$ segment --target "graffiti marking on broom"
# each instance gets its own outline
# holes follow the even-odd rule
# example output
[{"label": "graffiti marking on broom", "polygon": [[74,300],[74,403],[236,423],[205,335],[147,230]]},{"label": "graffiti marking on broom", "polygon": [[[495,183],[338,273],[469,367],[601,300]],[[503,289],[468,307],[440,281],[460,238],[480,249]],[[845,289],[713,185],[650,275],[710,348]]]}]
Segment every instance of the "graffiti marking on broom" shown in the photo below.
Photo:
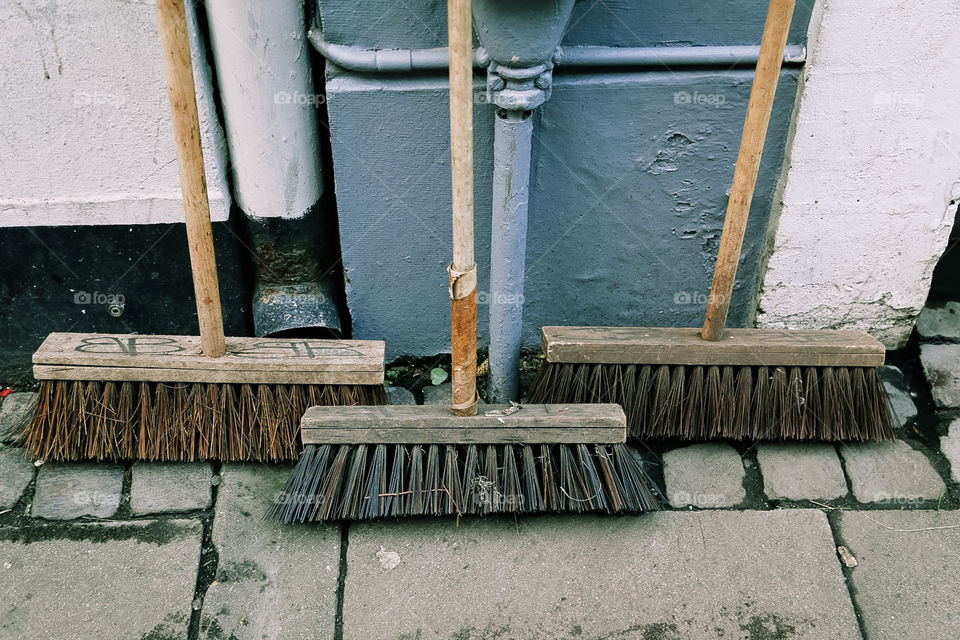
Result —
[{"label": "graffiti marking on broom", "polygon": [[74,351],[87,353],[113,354],[118,353],[133,356],[140,354],[167,354],[181,352],[187,350],[177,343],[175,339],[171,338],[148,336],[92,336],[81,339],[81,344],[76,347]]},{"label": "graffiti marking on broom", "polygon": [[253,358],[274,358],[278,356],[304,358],[316,358],[342,356],[355,356],[360,357],[364,355],[361,351],[340,343],[325,341],[297,340],[269,340],[255,343],[235,351],[231,351],[232,355]]}]

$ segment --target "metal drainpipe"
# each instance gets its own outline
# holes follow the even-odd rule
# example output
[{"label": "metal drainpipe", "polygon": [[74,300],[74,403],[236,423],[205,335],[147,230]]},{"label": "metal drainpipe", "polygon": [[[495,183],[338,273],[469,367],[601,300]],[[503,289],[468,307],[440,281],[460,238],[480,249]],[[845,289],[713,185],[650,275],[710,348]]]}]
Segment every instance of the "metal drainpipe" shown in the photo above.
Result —
[{"label": "metal drainpipe", "polygon": [[331,226],[320,203],[324,190],[317,105],[322,98],[314,88],[303,2],[262,3],[254,0],[206,0],[210,37],[226,131],[235,201],[245,217],[256,268],[256,279],[251,306],[255,333],[261,336],[303,331],[340,334],[341,324],[337,301],[342,286],[335,280],[340,270],[329,270],[336,255],[336,242],[324,243]]},{"label": "metal drainpipe", "polygon": [[559,43],[572,12],[574,0],[517,0],[508,4],[497,0],[475,0],[473,7],[474,24],[482,46],[476,55],[477,61],[487,69],[487,99],[498,107],[494,130],[494,170],[493,175],[490,289],[488,293],[490,337],[488,399],[496,404],[517,400],[524,297],[524,276],[533,126],[532,110],[546,102],[551,95],[553,66],[560,56]]},{"label": "metal drainpipe", "polygon": [[485,296],[489,305],[489,325],[490,339],[489,358],[490,372],[488,394],[493,402],[505,402],[516,399],[521,342],[526,243],[533,122],[531,110],[497,109],[494,131],[494,159],[491,234],[491,250],[490,291]]}]

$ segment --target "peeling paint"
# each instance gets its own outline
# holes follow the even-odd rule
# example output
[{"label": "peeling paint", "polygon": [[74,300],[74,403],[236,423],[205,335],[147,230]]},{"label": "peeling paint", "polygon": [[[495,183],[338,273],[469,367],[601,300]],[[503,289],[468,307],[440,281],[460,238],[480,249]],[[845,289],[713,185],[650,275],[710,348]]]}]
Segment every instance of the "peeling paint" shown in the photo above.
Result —
[{"label": "peeling paint", "polygon": [[682,159],[687,154],[686,147],[694,143],[686,136],[680,133],[672,133],[666,138],[663,149],[657,151],[656,156],[646,167],[646,171],[652,175],[660,175],[664,173],[676,172]]}]

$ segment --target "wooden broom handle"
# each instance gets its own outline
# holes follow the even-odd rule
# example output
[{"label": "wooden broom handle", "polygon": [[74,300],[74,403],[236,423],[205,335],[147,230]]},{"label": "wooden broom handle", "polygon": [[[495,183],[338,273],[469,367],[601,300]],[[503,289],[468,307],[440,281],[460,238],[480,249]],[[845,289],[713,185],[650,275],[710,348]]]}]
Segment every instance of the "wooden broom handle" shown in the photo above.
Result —
[{"label": "wooden broom handle", "polygon": [[225,343],[211,224],[208,202],[198,116],[185,11],[183,0],[156,0],[159,33],[162,47],[178,162],[200,333],[203,354],[210,357],[219,357],[225,354]]},{"label": "wooden broom handle", "polygon": [[473,185],[473,138],[472,21],[470,0],[448,0],[449,81],[452,199],[453,259],[448,269],[451,301],[452,402],[451,411],[459,415],[475,415],[477,403],[476,378],[476,345],[477,341],[476,316],[476,268],[474,257]]},{"label": "wooden broom handle", "polygon": [[721,238],[710,295],[701,336],[704,340],[717,341],[723,337],[744,236],[776,89],[794,7],[795,0],[771,0],[766,18],[755,75],[752,86]]}]

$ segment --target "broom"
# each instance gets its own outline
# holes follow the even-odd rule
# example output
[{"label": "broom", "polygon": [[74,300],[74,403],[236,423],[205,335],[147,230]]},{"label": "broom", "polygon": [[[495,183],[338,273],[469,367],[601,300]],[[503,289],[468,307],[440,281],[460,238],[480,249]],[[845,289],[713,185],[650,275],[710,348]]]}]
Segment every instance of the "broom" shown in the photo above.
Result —
[{"label": "broom", "polygon": [[48,460],[184,460],[207,459],[236,460],[294,460],[299,453],[298,420],[308,405],[386,404],[383,377],[384,342],[364,341],[224,337],[190,52],[183,0],[157,0],[157,12],[176,142],[200,332],[200,337],[57,333],[48,336],[33,357],[35,377],[42,382],[36,408],[21,437],[30,456]]},{"label": "broom", "polygon": [[453,260],[448,269],[451,302],[452,406],[311,407],[302,418],[302,436],[306,448],[285,488],[278,495],[268,517],[280,523],[401,516],[588,511],[623,513],[657,509],[654,489],[636,452],[625,446],[627,420],[621,407],[612,404],[518,405],[486,405],[485,412],[477,416],[476,367],[476,269],[473,242],[473,193],[471,17],[469,0],[447,0],[450,50],[450,108],[453,222]]},{"label": "broom", "polygon": [[888,400],[876,368],[884,363],[884,346],[866,333],[854,331],[794,331],[763,329],[724,329],[793,7],[795,0],[771,0],[750,96],[703,329],[673,328],[542,327],[542,344],[546,360],[530,392],[531,402],[616,402],[627,411],[630,435],[640,438],[699,439],[721,437],[740,439],[885,440],[894,438]]}]

